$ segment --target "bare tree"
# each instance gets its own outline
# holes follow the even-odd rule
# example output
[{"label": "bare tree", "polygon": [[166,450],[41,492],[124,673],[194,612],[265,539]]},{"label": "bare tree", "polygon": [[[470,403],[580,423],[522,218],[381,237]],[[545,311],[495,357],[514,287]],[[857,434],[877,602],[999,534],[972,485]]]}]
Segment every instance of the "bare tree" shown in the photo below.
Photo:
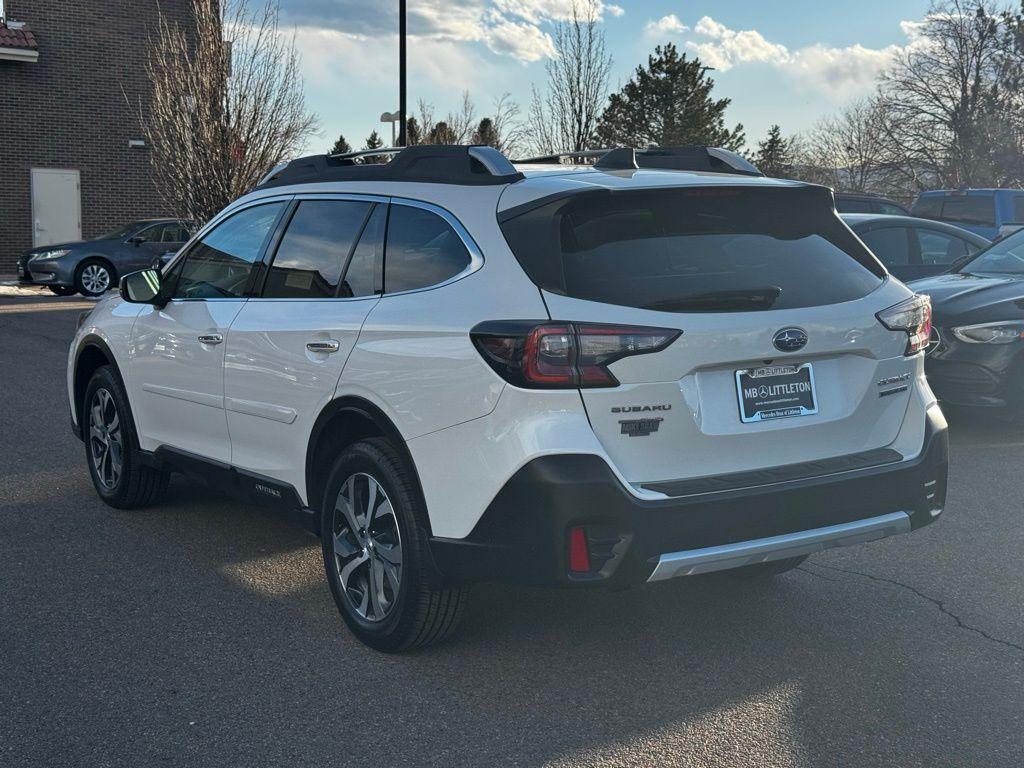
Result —
[{"label": "bare tree", "polygon": [[533,87],[529,112],[528,138],[532,150],[540,154],[564,150],[579,151],[591,147],[599,118],[603,110],[608,92],[612,59],[606,50],[604,33],[598,22],[600,3],[596,0],[573,0],[572,18],[557,25],[554,34],[554,45],[558,56],[546,63],[548,83],[544,93]]},{"label": "bare tree", "polygon": [[823,118],[803,136],[798,145],[795,174],[802,178],[829,186],[837,190],[893,194],[894,172],[886,135],[884,109],[877,98],[855,100],[834,116]]},{"label": "bare tree", "polygon": [[[410,144],[458,144],[481,143],[489,144],[510,155],[515,153],[523,143],[523,125],[519,119],[520,107],[507,92],[494,101],[493,112],[481,119],[477,119],[477,106],[466,90],[457,110],[451,111],[441,120],[435,120],[435,108],[430,102],[420,99],[417,106],[418,117],[411,117],[407,131]],[[480,127],[485,119],[488,123],[482,139]]]},{"label": "bare tree", "polygon": [[494,101],[493,112],[491,117],[494,133],[494,146],[508,156],[515,156],[522,148],[526,138],[524,125],[520,119],[520,105],[512,99],[511,94],[505,93]]},{"label": "bare tree", "polygon": [[154,38],[149,41],[146,74],[153,84],[152,103],[137,107],[157,183],[168,208],[181,218],[204,222],[232,200],[251,189],[269,169],[298,152],[317,129],[317,117],[306,110],[299,58],[293,40],[280,33],[278,4],[273,0],[265,0],[263,5],[252,9],[244,0],[193,0],[193,19],[186,26],[175,22],[161,13]]},{"label": "bare tree", "polygon": [[[990,0],[947,0],[933,4],[920,29],[918,42],[907,47],[884,77],[880,89],[881,118],[889,153],[909,183],[918,188],[1000,185],[1020,180],[1020,143],[1007,95],[1000,87],[1006,40],[1000,12]],[[1007,158],[1018,158],[1014,168],[1006,168]]]}]

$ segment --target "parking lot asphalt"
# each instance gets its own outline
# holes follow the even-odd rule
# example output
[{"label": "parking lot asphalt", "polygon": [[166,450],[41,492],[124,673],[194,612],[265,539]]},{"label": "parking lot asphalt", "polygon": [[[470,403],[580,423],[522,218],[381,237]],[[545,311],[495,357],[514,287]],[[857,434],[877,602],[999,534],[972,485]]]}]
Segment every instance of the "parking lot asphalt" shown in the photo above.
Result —
[{"label": "parking lot asphalt", "polygon": [[360,645],[347,633],[328,594],[317,540],[273,512],[245,506],[178,476],[163,504],[140,512],[113,511],[98,500],[87,476],[82,445],[70,434],[64,384],[66,352],[83,301],[41,296],[0,297],[0,748],[1,766],[303,765],[532,766],[1022,766],[1024,755],[1024,432],[1000,419],[952,413],[951,479],[947,510],[938,523],[913,534],[813,556],[802,568],[763,585],[713,578],[678,580],[627,591],[575,593],[489,585],[476,588],[461,633],[447,644],[405,656],[383,656]]}]

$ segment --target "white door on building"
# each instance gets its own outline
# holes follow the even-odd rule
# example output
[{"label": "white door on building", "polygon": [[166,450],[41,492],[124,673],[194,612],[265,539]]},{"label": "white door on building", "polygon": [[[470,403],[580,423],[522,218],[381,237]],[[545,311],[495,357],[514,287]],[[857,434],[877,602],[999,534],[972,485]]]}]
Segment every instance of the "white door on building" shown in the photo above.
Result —
[{"label": "white door on building", "polygon": [[31,169],[32,208],[33,224],[33,246],[37,247],[57,243],[81,240],[81,208],[79,174],[78,170],[44,169]]}]

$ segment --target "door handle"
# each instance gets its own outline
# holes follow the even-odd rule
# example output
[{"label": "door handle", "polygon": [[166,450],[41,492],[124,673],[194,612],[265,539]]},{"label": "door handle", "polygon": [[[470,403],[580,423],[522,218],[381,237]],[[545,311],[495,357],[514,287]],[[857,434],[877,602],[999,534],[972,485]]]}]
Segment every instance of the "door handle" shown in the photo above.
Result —
[{"label": "door handle", "polygon": [[200,343],[208,345],[214,345],[222,343],[223,339],[223,335],[214,333],[216,334],[207,334],[199,335],[198,339]]},{"label": "door handle", "polygon": [[330,339],[332,340],[316,341],[307,342],[306,347],[308,351],[312,352],[329,354],[339,351],[340,347],[340,342],[336,340]]}]

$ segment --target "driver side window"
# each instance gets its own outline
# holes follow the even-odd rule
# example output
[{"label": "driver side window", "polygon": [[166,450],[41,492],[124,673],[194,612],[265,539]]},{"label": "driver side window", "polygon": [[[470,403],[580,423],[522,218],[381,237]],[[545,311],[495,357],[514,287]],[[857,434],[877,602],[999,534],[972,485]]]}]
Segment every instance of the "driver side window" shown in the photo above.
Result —
[{"label": "driver side window", "polygon": [[284,206],[283,201],[249,207],[228,218],[205,235],[187,254],[178,274],[172,298],[186,299],[237,298],[242,296],[246,288],[253,265],[260,257]]}]

